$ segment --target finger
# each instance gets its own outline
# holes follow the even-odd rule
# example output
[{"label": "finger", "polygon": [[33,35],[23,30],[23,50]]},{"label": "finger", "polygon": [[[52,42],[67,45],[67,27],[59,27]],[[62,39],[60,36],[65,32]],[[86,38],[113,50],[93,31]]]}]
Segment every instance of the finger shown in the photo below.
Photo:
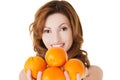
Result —
[{"label": "finger", "polygon": [[84,76],[81,78],[86,78],[88,75],[88,69],[86,68]]},{"label": "finger", "polygon": [[86,67],[85,78],[88,74],[88,69]]},{"label": "finger", "polygon": [[27,72],[27,78],[28,80],[32,80],[31,73],[31,71],[29,69]]},{"label": "finger", "polygon": [[66,78],[66,80],[70,80],[69,76],[67,71],[64,71],[64,74]]},{"label": "finger", "polygon": [[79,73],[78,72],[76,76],[77,80],[81,80],[81,77]]},{"label": "finger", "polygon": [[37,80],[41,80],[42,72],[40,70],[37,75]]}]

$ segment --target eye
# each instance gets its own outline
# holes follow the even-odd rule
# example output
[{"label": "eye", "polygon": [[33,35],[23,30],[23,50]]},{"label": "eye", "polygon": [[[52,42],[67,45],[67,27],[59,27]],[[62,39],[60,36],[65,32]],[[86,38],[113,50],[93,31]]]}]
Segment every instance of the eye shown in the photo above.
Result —
[{"label": "eye", "polygon": [[50,33],[50,30],[47,30],[47,29],[42,32],[44,33]]},{"label": "eye", "polygon": [[67,27],[63,27],[62,26],[61,31],[66,31],[67,29]]}]

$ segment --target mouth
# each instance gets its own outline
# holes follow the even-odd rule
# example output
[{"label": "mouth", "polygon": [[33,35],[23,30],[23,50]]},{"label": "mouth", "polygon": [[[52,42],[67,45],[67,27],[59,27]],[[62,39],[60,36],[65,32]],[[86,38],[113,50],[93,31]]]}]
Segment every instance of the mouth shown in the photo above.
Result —
[{"label": "mouth", "polygon": [[65,44],[63,43],[58,43],[56,44],[51,44],[51,47],[62,47],[62,49]]}]

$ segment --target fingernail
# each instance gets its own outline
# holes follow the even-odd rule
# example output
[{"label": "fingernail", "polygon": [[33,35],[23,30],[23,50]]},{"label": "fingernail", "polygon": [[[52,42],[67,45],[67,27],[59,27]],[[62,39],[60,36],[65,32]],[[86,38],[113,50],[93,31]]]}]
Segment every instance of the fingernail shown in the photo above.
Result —
[{"label": "fingernail", "polygon": [[81,77],[79,73],[76,74],[78,75],[76,75],[78,80],[81,80]]},{"label": "fingernail", "polygon": [[43,73],[40,71],[39,70],[38,75],[41,75]]},{"label": "fingernail", "polygon": [[30,69],[28,69],[27,73],[30,73]]}]

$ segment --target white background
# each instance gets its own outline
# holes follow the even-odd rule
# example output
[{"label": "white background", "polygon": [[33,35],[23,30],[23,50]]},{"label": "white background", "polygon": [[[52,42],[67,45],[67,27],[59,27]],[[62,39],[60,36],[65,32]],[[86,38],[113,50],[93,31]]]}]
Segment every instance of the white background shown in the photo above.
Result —
[{"label": "white background", "polygon": [[[120,4],[119,0],[68,0],[73,6],[77,12],[80,18],[83,27],[84,35],[84,40],[83,49],[87,51],[92,65],[97,65],[102,68],[104,74],[103,79],[104,80],[120,80],[119,74],[120,70],[120,62],[119,64],[120,58],[119,59],[120,49],[120,35],[119,37],[120,31]],[[32,21],[33,21],[35,12],[36,12],[41,5],[48,1],[42,0],[0,0],[0,80],[17,80],[19,76],[19,73],[23,68],[25,60],[30,56],[35,54],[32,47],[32,42],[29,33],[29,26]]]}]

